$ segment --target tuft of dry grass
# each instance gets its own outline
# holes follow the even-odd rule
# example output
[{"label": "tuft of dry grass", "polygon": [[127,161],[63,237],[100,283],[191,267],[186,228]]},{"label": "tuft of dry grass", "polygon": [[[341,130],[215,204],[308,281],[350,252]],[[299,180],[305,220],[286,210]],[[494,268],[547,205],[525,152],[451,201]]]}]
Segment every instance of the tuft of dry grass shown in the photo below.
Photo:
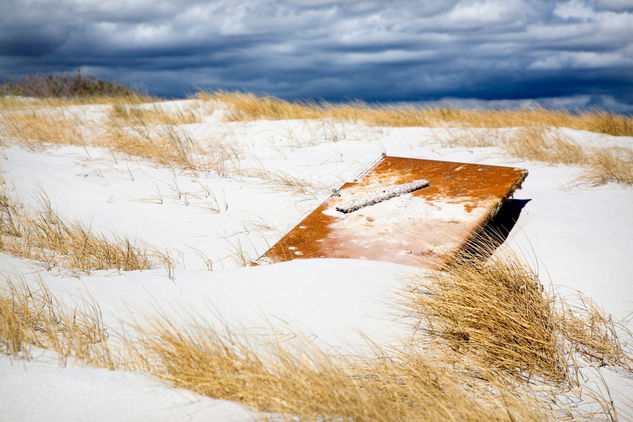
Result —
[{"label": "tuft of dry grass", "polygon": [[194,97],[203,101],[216,101],[230,105],[233,107],[228,118],[233,121],[244,121],[260,119],[269,119],[273,120],[288,119],[314,119],[326,117],[322,108],[316,102],[287,102],[274,97],[259,97],[251,93],[218,91],[213,93],[200,92]]},{"label": "tuft of dry grass", "polygon": [[591,184],[599,185],[611,182],[629,185],[633,184],[633,151],[627,148],[615,147],[589,147],[583,148],[572,140],[557,133],[541,128],[530,127],[518,130],[515,135],[503,139],[501,146],[510,154],[518,158],[556,164],[574,165],[584,167],[587,171],[579,178]]},{"label": "tuft of dry grass", "polygon": [[106,148],[129,155],[149,159],[161,165],[168,166],[175,166],[190,170],[194,170],[199,168],[195,155],[198,151],[195,143],[188,132],[169,126],[155,130],[151,130],[145,127],[139,127],[131,129],[117,125],[108,125],[106,135],[96,141],[97,144]]},{"label": "tuft of dry grass", "polygon": [[66,117],[44,112],[19,113],[15,112],[9,113],[3,111],[0,115],[0,136],[19,139],[24,144],[32,149],[40,147],[42,142],[56,144],[85,145],[85,141],[79,127],[80,126],[76,119]]},{"label": "tuft of dry grass", "polygon": [[253,407],[262,412],[271,412],[302,420],[322,420],[339,419],[364,421],[427,420],[491,420],[496,421],[527,420],[532,421],[543,420],[547,413],[533,397],[510,390],[498,382],[481,382],[481,371],[476,379],[470,369],[455,370],[451,363],[417,353],[393,357],[386,355],[370,360],[330,354],[314,346],[284,346],[276,341],[268,350],[256,347],[227,330],[225,334],[219,334],[215,329],[200,322],[187,326],[178,326],[166,317],[153,320],[153,324],[138,325],[133,336],[113,335],[105,330],[97,306],[90,306],[87,311],[65,309],[41,283],[35,291],[25,285],[5,280],[6,287],[0,290],[0,353],[29,359],[31,346],[57,351],[62,363],[71,356],[93,366],[114,369],[142,370],[180,387],[211,397],[233,400]]},{"label": "tuft of dry grass", "polygon": [[120,121],[123,125],[138,126],[146,126],[151,124],[158,125],[175,125],[197,123],[201,122],[201,117],[191,110],[180,110],[173,112],[167,111],[155,105],[150,109],[132,106],[132,104],[124,104],[120,103],[113,105],[110,114],[110,119]]},{"label": "tuft of dry grass", "polygon": [[594,148],[592,152],[586,157],[586,166],[589,168],[584,178],[593,184],[599,185],[612,182],[629,185],[633,185],[633,151],[627,148],[615,147],[609,148]]},{"label": "tuft of dry grass", "polygon": [[22,358],[29,359],[31,346],[57,351],[62,364],[69,355],[94,366],[115,369],[117,360],[107,343],[108,335],[103,324],[98,306],[90,305],[83,310],[77,309],[66,311],[41,281],[37,290],[33,290],[24,283],[16,283],[6,278],[0,291],[0,353]]},{"label": "tuft of dry grass", "polygon": [[151,109],[136,107],[131,104],[114,104],[108,120],[104,125],[105,135],[94,137],[92,144],[129,155],[148,159],[162,166],[182,168],[188,170],[211,170],[221,175],[229,174],[237,165],[239,161],[237,150],[233,147],[221,142],[214,142],[207,148],[203,147],[201,143],[195,141],[187,130],[177,125],[200,122],[200,117],[192,111],[181,111],[170,113],[159,107],[155,106]]},{"label": "tuft of dry grass", "polygon": [[586,130],[618,136],[633,136],[633,118],[626,116],[612,114],[601,110],[574,114],[566,112],[553,111],[540,108],[515,110],[484,110],[478,111],[455,108],[417,108],[409,106],[374,106],[358,101],[346,104],[321,103],[301,101],[292,102],[273,97],[259,97],[251,93],[218,91],[211,93],[200,92],[195,97],[204,101],[215,101],[227,104],[231,107],[229,119],[239,121],[259,119],[312,119],[329,118],[362,121],[370,125],[403,127],[416,126],[459,126],[485,128],[541,126],[566,127],[579,130]]},{"label": "tuft of dry grass", "polygon": [[75,97],[27,97],[5,96],[0,96],[0,110],[27,111],[36,108],[57,108],[81,105],[115,105],[119,104],[125,106],[155,102],[159,100],[145,95],[134,94],[136,95],[120,96],[98,95]]},{"label": "tuft of dry grass", "polygon": [[0,112],[0,136],[14,139],[27,148],[34,149],[42,148],[45,144],[86,146],[91,145],[151,160],[160,165],[191,170],[213,170],[222,175],[228,174],[233,171],[239,161],[237,150],[228,144],[216,142],[211,145],[208,151],[194,141],[186,129],[178,127],[179,124],[198,122],[198,117],[192,112],[169,113],[158,108],[148,110],[132,107],[133,101],[127,102],[123,99],[117,99],[109,120],[104,124],[93,127],[85,126],[76,118],[71,118],[56,110],[20,111],[10,111]]},{"label": "tuft of dry grass", "polygon": [[524,128],[518,128],[506,134],[487,133],[474,130],[467,130],[465,134],[455,135],[443,143],[448,146],[486,147],[495,146],[500,148],[510,155],[521,159],[537,161],[553,164],[560,164],[580,166],[586,169],[585,174],[579,178],[591,184],[598,185],[613,182],[628,185],[633,184],[633,151],[627,148],[619,147],[582,147],[571,139],[562,135],[557,131],[542,127],[531,126]]},{"label": "tuft of dry grass", "polygon": [[139,349],[150,373],[177,386],[206,396],[240,402],[264,412],[279,413],[305,420],[356,420],[360,421],[443,420],[542,420],[544,416],[541,408],[529,397],[510,392],[498,383],[481,383],[471,376],[469,371],[457,371],[448,364],[432,356],[416,353],[396,358],[384,354],[382,358],[366,360],[329,354],[314,346],[284,346],[276,343],[271,351],[255,346],[228,331],[226,335],[221,335],[211,327],[199,322],[184,327],[175,325],[166,317],[154,321],[150,328],[138,328],[142,333]]},{"label": "tuft of dry grass", "polygon": [[85,126],[76,118],[70,118],[55,110],[23,111],[0,112],[0,136],[15,140],[25,147],[32,149],[42,148],[46,144],[84,146],[88,145],[100,147],[129,155],[148,159],[162,166],[174,167],[189,170],[211,170],[221,175],[231,174],[239,165],[239,154],[234,146],[224,142],[210,142],[208,147],[203,147],[201,143],[195,142],[187,130],[177,125],[197,121],[197,116],[183,112],[172,114],[158,109],[144,110],[118,100],[120,104],[114,104],[114,110],[121,110],[117,117],[111,116],[106,123],[93,126]]},{"label": "tuft of dry grass", "polygon": [[162,166],[173,167],[196,171],[213,171],[222,176],[230,174],[239,166],[239,152],[234,146],[221,142],[212,142],[206,147],[194,140],[186,129],[171,125],[154,128],[147,126],[126,127],[118,122],[111,120],[106,126],[106,134],[93,140],[93,144],[118,152],[150,160]]},{"label": "tuft of dry grass", "polygon": [[505,139],[504,146],[507,152],[516,157],[527,160],[538,161],[556,164],[583,164],[586,158],[586,154],[580,146],[569,139],[567,139],[555,132],[552,132],[540,127],[529,127],[519,129],[514,135]]},{"label": "tuft of dry grass", "polygon": [[588,298],[581,296],[573,303],[566,301],[562,303],[558,316],[558,325],[563,337],[573,346],[574,350],[586,359],[596,361],[601,365],[608,365],[622,368],[633,373],[633,358],[623,345],[620,339],[619,331],[628,338],[632,337],[630,330],[624,325],[613,321],[612,317],[601,310]]},{"label": "tuft of dry grass", "polygon": [[556,317],[553,299],[545,292],[536,275],[515,259],[502,260],[493,255],[488,261],[457,259],[441,272],[436,273],[429,279],[415,284],[412,292],[410,305],[412,312],[420,318],[424,338],[465,355],[474,356],[486,366],[521,377],[537,374],[559,383],[564,380],[567,372],[567,365],[559,339],[555,333]]},{"label": "tuft of dry grass", "polygon": [[632,335],[625,326],[618,324],[586,298],[581,298],[578,305],[574,306],[546,291],[536,274],[511,251],[495,252],[493,244],[484,239],[478,245],[478,250],[463,253],[448,264],[441,272],[435,273],[429,278],[415,280],[407,298],[409,313],[419,318],[417,335],[419,339],[433,345],[451,349],[460,354],[475,359],[498,373],[507,373],[520,380],[531,380],[535,375],[559,384],[574,386],[573,374],[578,374],[578,358],[594,360],[631,371],[631,352],[622,345],[618,333],[618,329],[630,339]]},{"label": "tuft of dry grass", "polygon": [[11,254],[18,257],[32,259],[45,263],[48,269],[59,266],[89,272],[93,270],[113,269],[124,270],[142,270],[151,268],[163,255],[157,252],[151,253],[134,245],[128,239],[114,238],[110,239],[78,223],[70,223],[63,220],[55,213],[47,197],[42,193],[40,209],[33,213],[27,212],[4,192],[0,197],[0,251]]}]

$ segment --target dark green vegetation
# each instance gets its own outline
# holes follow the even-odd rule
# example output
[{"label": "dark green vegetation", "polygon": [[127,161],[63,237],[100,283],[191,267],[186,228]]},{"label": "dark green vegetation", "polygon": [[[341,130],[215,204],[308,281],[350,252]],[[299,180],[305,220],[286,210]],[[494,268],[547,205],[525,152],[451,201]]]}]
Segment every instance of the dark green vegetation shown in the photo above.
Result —
[{"label": "dark green vegetation", "polygon": [[29,74],[24,76],[11,78],[4,81],[0,84],[0,95],[11,95],[33,97],[77,97],[100,96],[138,96],[142,95],[139,91],[122,84],[117,83],[114,79],[106,80],[83,74],[78,70],[73,74],[66,73],[58,74],[49,74],[43,73]]}]

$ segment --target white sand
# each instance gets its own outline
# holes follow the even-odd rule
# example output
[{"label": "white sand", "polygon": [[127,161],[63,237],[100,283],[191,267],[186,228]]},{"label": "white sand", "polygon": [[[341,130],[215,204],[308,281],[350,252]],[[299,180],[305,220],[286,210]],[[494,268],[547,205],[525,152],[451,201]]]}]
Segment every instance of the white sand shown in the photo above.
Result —
[{"label": "white sand", "polygon": [[[61,300],[70,305],[90,296],[101,307],[107,327],[119,328],[121,320],[155,312],[159,306],[175,318],[184,318],[185,311],[220,325],[218,318],[241,333],[263,332],[273,326],[289,338],[313,341],[338,351],[366,353],[362,333],[380,344],[391,344],[410,333],[406,322],[393,308],[397,290],[406,284],[403,274],[424,273],[420,269],[363,260],[303,260],[253,268],[240,268],[240,250],[254,260],[343,183],[352,179],[381,154],[528,168],[530,174],[514,198],[528,200],[507,242],[538,269],[543,283],[552,283],[562,295],[580,290],[619,320],[633,311],[633,263],[630,245],[633,234],[633,188],[612,184],[593,188],[575,182],[582,169],[515,160],[494,148],[449,148],[443,143],[460,129],[404,128],[372,128],[357,124],[324,121],[263,121],[227,124],[220,119],[222,111],[209,109],[202,124],[185,125],[198,143],[228,143],[238,150],[240,168],[266,170],[307,180],[317,188],[310,196],[260,178],[194,174],[157,167],[146,161],[93,148],[57,147],[35,152],[14,145],[3,150],[1,172],[8,189],[28,206],[35,205],[38,190],[45,191],[60,216],[88,224],[96,231],[120,234],[170,252],[178,261],[173,281],[164,269],[137,272],[97,272],[89,276],[46,270],[36,263],[0,255],[0,270],[7,277],[23,276],[31,283],[41,278]],[[170,388],[142,374],[114,372],[80,367],[60,368],[48,351],[29,363],[0,356],[0,404],[3,420],[242,420],[252,413],[241,405],[209,399]],[[565,129],[565,133],[584,146],[617,145],[633,147],[633,139]],[[612,387],[625,395],[632,392],[628,377],[603,369]],[[102,106],[71,107],[71,113],[95,120],[106,114]],[[491,137],[510,129],[481,130]],[[186,101],[168,103],[166,107],[187,107]],[[206,270],[210,261],[215,271]]]}]

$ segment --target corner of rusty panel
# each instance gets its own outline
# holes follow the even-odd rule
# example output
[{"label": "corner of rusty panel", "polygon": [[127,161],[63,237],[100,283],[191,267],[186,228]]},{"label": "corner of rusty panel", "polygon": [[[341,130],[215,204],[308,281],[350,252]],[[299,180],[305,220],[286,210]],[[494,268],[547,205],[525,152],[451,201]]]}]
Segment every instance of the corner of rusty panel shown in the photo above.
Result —
[{"label": "corner of rusty panel", "polygon": [[380,156],[369,163],[361,172],[357,177],[353,179],[354,183],[359,181],[361,179],[378,165],[387,157],[388,157],[385,152],[382,152]]}]

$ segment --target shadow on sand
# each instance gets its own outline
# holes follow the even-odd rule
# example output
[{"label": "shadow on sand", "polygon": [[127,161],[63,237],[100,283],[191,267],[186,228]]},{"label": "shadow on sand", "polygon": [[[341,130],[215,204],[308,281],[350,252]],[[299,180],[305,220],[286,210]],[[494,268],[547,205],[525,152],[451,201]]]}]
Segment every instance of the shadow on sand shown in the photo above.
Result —
[{"label": "shadow on sand", "polygon": [[468,242],[461,255],[468,259],[475,258],[485,260],[504,242],[515,225],[523,209],[530,199],[510,199],[504,203],[495,216]]}]

